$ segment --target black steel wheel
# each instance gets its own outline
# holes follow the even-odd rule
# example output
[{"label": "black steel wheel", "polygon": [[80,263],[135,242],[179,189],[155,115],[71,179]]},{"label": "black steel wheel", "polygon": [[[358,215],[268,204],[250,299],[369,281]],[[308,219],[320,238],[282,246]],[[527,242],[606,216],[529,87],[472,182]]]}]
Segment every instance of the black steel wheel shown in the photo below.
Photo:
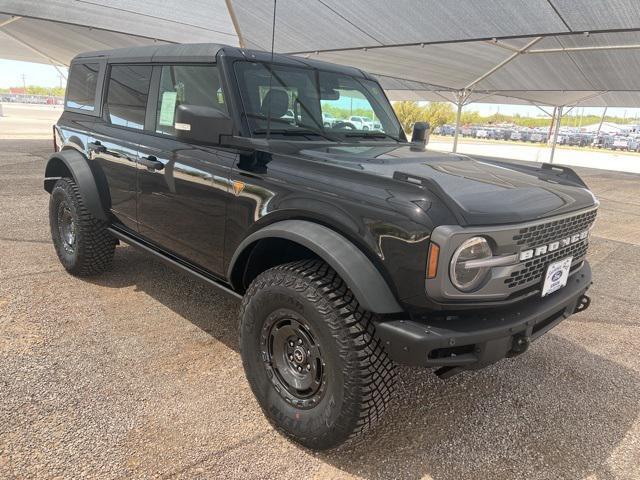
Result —
[{"label": "black steel wheel", "polygon": [[383,413],[391,397],[394,383],[394,366],[375,334],[374,315],[362,309],[350,290],[334,270],[321,260],[313,259],[284,264],[265,271],[252,282],[243,300],[240,313],[240,349],[247,379],[264,413],[274,426],[288,436],[306,447],[318,450],[332,448],[367,431]]},{"label": "black steel wheel", "polygon": [[49,208],[49,214],[51,234],[56,253],[66,270],[75,275],[84,276],[97,274],[109,268],[111,264],[116,244],[116,239],[110,235],[107,229],[108,223],[93,217],[86,208],[79,190],[74,181],[68,178],[62,178],[56,182],[51,193]]},{"label": "black steel wheel", "polygon": [[70,254],[74,254],[76,239],[75,224],[68,198],[64,198],[58,203],[57,214],[57,223],[60,242],[65,251]]},{"label": "black steel wheel", "polygon": [[326,386],[325,370],[326,366],[323,358],[320,345],[312,331],[312,327],[305,318],[292,312],[283,313],[277,311],[268,316],[264,324],[261,345],[262,358],[266,369],[276,390],[281,393],[284,399],[293,403],[299,408],[311,408],[320,402]]}]

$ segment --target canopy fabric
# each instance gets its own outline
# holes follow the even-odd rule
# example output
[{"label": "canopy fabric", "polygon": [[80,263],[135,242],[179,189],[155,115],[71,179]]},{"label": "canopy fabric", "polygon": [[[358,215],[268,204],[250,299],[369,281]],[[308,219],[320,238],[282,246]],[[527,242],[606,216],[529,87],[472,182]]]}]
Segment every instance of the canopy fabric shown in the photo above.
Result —
[{"label": "canopy fabric", "polygon": [[209,42],[236,45],[263,50],[273,50],[357,67],[377,75],[391,99],[527,104],[640,107],[640,3],[636,0],[419,0],[277,0],[275,7],[275,33],[272,38],[274,19],[274,2],[270,0],[148,0],[144,2],[121,0],[51,0],[45,2],[30,0],[0,0],[0,58],[67,64],[74,55],[82,51],[164,42]]},{"label": "canopy fabric", "polygon": [[225,0],[148,0],[136,2],[125,0],[0,0],[0,58],[63,65],[67,65],[76,54],[86,51],[145,45],[157,42],[184,43],[219,43],[238,45],[238,38],[226,5]]}]

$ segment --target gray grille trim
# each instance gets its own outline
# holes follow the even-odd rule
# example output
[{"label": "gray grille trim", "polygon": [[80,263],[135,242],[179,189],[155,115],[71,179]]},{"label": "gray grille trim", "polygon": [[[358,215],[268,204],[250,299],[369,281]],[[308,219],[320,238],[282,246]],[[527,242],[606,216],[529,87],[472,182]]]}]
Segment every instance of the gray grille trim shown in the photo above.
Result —
[{"label": "gray grille trim", "polygon": [[[499,226],[480,227],[440,226],[433,230],[431,240],[440,246],[440,254],[437,278],[426,280],[426,293],[435,300],[444,301],[498,301],[517,296],[520,291],[530,291],[541,283],[547,265],[552,261],[573,255],[572,274],[576,272],[578,266],[584,261],[588,247],[589,238],[533,258],[505,266],[493,267],[485,283],[476,292],[466,293],[458,291],[453,285],[449,277],[449,263],[454,252],[468,238],[479,235],[488,238],[496,256],[519,254],[523,251],[557,241],[570,235],[591,229],[595,221],[598,205],[590,208],[562,215],[524,223]],[[533,233],[526,237],[526,233]]]}]

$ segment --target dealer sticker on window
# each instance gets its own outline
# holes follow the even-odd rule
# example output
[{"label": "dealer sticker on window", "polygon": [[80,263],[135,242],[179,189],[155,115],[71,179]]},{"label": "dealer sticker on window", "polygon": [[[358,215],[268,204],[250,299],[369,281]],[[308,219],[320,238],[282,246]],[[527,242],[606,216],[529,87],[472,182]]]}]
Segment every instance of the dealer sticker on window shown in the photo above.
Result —
[{"label": "dealer sticker on window", "polygon": [[552,293],[564,287],[567,283],[572,261],[572,257],[569,257],[562,260],[552,263],[548,266],[544,281],[542,292],[543,297]]}]

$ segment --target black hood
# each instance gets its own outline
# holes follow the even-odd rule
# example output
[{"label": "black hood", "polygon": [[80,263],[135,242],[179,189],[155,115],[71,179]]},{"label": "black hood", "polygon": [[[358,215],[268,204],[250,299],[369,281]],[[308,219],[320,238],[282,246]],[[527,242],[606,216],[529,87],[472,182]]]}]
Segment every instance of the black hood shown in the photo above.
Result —
[{"label": "black hood", "polygon": [[548,165],[524,165],[429,151],[415,151],[409,145],[391,146],[336,145],[331,147],[304,148],[298,152],[303,156],[399,181],[415,184],[430,191],[451,209],[461,223],[469,225],[482,225],[523,222],[566,213],[596,205],[597,201],[582,181],[572,170]]}]

